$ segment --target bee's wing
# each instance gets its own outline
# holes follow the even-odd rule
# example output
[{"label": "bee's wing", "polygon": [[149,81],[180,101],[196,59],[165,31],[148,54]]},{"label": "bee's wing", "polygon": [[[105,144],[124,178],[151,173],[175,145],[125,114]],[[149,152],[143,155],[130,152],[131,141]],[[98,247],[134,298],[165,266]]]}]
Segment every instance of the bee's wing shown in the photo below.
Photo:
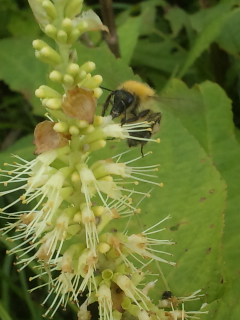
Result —
[{"label": "bee's wing", "polygon": [[196,99],[187,97],[167,96],[159,96],[157,95],[152,97],[152,102],[153,100],[152,106],[152,110],[155,112],[164,112],[165,108],[174,112],[179,112],[190,113],[194,112],[194,108],[198,108],[198,102]]}]

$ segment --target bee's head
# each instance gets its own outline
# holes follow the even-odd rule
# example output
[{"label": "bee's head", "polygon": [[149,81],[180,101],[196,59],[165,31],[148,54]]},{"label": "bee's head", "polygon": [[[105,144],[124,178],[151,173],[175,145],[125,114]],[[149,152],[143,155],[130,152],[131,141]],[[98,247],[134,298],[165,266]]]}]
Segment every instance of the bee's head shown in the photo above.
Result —
[{"label": "bee's head", "polygon": [[134,100],[134,96],[130,93],[122,89],[120,90],[116,90],[114,94],[113,107],[112,107],[110,115],[111,115],[113,119],[119,116],[125,112],[128,107],[132,104]]}]

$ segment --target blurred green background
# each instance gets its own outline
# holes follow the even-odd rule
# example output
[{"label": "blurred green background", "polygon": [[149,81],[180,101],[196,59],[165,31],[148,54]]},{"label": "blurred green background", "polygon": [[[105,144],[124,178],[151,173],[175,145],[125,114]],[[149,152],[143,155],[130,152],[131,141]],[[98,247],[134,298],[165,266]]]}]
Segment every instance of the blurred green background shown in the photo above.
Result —
[{"label": "blurred green background", "polygon": [[[202,303],[208,302],[209,315],[200,315],[200,319],[239,320],[240,308],[239,253],[240,163],[239,133],[240,123],[240,36],[240,0],[213,1],[209,0],[176,1],[150,0],[138,2],[139,1],[112,1],[118,37],[120,58],[116,59],[109,49],[100,32],[85,33],[76,45],[80,64],[91,59],[97,66],[95,73],[103,76],[103,86],[113,90],[122,82],[129,79],[140,79],[155,88],[162,100],[160,105],[163,115],[160,133],[161,145],[148,144],[145,149],[153,151],[153,157],[140,160],[141,164],[160,163],[159,177],[165,186],[160,190],[154,189],[152,198],[143,202],[141,221],[148,226],[171,213],[172,218],[163,234],[163,238],[170,238],[179,243],[170,250],[174,255],[173,260],[178,262],[178,268],[163,266],[164,274],[174,294],[182,296],[202,288],[205,295],[204,299],[188,310],[199,309]],[[0,0],[0,151],[0,163],[9,161],[11,153],[15,153],[27,159],[33,159],[33,130],[37,123],[43,120],[44,110],[33,92],[42,84],[49,84],[48,74],[52,70],[36,59],[31,44],[34,39],[44,37],[33,17],[27,1]],[[19,274],[13,264],[15,257],[5,255],[6,248],[13,246],[3,236],[0,243],[1,265],[0,278],[0,318],[4,320],[40,320],[45,308],[40,306],[47,292],[42,288],[30,294],[26,291],[39,283],[29,283],[28,279],[37,269],[26,268]],[[76,319],[75,311],[70,306],[66,312],[59,310],[54,319]],[[103,157],[111,150],[122,151],[127,148],[124,143],[109,142]],[[85,9],[91,8],[101,16],[100,4],[95,1],[85,1]],[[153,295],[158,300],[165,289],[160,276]],[[14,200],[14,194],[0,200],[0,208]],[[104,92],[99,102],[99,113],[108,93]],[[136,147],[129,158],[141,152]],[[127,222],[118,221],[119,228]],[[143,191],[151,187],[142,185]],[[1,219],[1,227],[6,223]]]}]

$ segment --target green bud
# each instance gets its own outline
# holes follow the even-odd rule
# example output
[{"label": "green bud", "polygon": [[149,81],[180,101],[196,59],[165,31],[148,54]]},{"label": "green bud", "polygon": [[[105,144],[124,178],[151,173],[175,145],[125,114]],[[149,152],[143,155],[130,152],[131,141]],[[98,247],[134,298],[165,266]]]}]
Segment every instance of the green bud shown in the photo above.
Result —
[{"label": "green bud", "polygon": [[128,297],[124,296],[123,301],[121,305],[123,309],[128,310],[131,306],[131,301]]},{"label": "green bud", "polygon": [[40,51],[41,49],[48,46],[49,45],[45,42],[41,40],[37,39],[38,40],[34,40],[32,44],[33,48]]},{"label": "green bud", "polygon": [[53,99],[48,99],[45,104],[47,108],[55,110],[61,109],[62,103],[62,99],[59,99],[55,98]]},{"label": "green bud", "polygon": [[78,74],[79,70],[79,65],[74,63],[73,63],[69,64],[69,65],[67,69],[69,74],[74,77]]},{"label": "green bud", "polygon": [[114,320],[121,320],[122,318],[122,313],[117,310],[113,310],[112,315]]},{"label": "green bud", "polygon": [[48,46],[49,47],[45,47],[40,50],[40,55],[45,59],[47,59],[49,64],[53,64],[55,65],[60,63],[61,61],[61,57],[55,50]]},{"label": "green bud", "polygon": [[89,73],[87,74],[86,74],[82,81],[78,83],[78,86],[81,87],[83,86],[83,83],[90,79],[91,79],[91,74]]},{"label": "green bud", "polygon": [[64,200],[68,200],[70,196],[71,196],[74,191],[75,190],[71,187],[64,187],[66,188],[62,188],[60,191],[61,196]]},{"label": "green bud", "polygon": [[47,36],[51,37],[51,38],[55,39],[57,34],[57,30],[55,26],[51,24],[48,24],[45,28],[45,30],[44,30]]},{"label": "green bud", "polygon": [[95,88],[93,89],[94,95],[94,96],[96,99],[100,98],[103,92],[104,91],[100,88]]},{"label": "green bud", "polygon": [[92,208],[93,213],[94,211],[94,215],[99,217],[105,212],[105,208],[102,206],[95,206],[93,207]]},{"label": "green bud", "polygon": [[87,73],[89,73],[93,71],[96,67],[95,63],[91,61],[89,61],[80,66],[80,70],[82,71],[82,70],[86,72]]},{"label": "green bud", "polygon": [[78,128],[75,126],[70,126],[69,129],[69,133],[74,136],[78,136],[80,132]]},{"label": "green bud", "polygon": [[68,127],[69,127],[67,123],[67,122],[60,121],[56,123],[53,128],[56,132],[63,133],[68,131]]},{"label": "green bud", "polygon": [[46,12],[48,16],[54,20],[56,18],[57,14],[56,9],[54,5],[51,1],[47,0],[44,0],[42,3],[42,5]]},{"label": "green bud", "polygon": [[72,30],[72,20],[68,18],[65,18],[62,23],[62,28],[65,32],[70,33]]},{"label": "green bud", "polygon": [[68,37],[67,33],[63,30],[59,30],[57,33],[57,41],[61,44],[66,44]]},{"label": "green bud", "polygon": [[36,58],[45,63],[49,64],[49,60],[45,58],[42,56],[41,57],[40,51],[37,51],[36,49],[35,54]]},{"label": "green bud", "polygon": [[83,0],[69,0],[65,8],[65,17],[67,17],[71,19],[73,18],[81,12]]},{"label": "green bud", "polygon": [[69,33],[68,42],[68,43],[72,43],[76,41],[79,37],[81,33],[76,27],[75,29],[74,29]]},{"label": "green bud", "polygon": [[71,181],[77,183],[81,181],[81,179],[79,173],[76,171],[72,173],[71,177]]},{"label": "green bud", "polygon": [[86,76],[86,72],[82,70],[83,71],[79,70],[79,72],[76,77],[75,81],[76,83],[80,83]]},{"label": "green bud", "polygon": [[62,95],[55,90],[50,87],[46,86],[47,85],[43,85],[41,86],[35,91],[35,95],[39,98],[57,98],[61,99],[62,97]]},{"label": "green bud", "polygon": [[94,76],[89,79],[84,79],[81,85],[88,88],[89,89],[93,89],[97,87],[101,84],[103,79],[102,76],[98,75],[96,75]]},{"label": "green bud", "polygon": [[70,75],[69,74],[65,74],[63,77],[63,82],[65,86],[70,87],[72,86],[74,82],[74,78]]},{"label": "green bud", "polygon": [[78,127],[81,129],[87,128],[89,125],[89,123],[85,120],[79,120],[78,123]]},{"label": "green bud", "polygon": [[62,74],[58,71],[54,70],[55,71],[52,71],[49,75],[50,80],[54,82],[62,82],[62,78],[63,78]]},{"label": "green bud", "polygon": [[[82,216],[80,211],[76,213],[73,218],[73,222],[80,223],[82,222]],[[79,179],[78,183],[80,181]]]}]

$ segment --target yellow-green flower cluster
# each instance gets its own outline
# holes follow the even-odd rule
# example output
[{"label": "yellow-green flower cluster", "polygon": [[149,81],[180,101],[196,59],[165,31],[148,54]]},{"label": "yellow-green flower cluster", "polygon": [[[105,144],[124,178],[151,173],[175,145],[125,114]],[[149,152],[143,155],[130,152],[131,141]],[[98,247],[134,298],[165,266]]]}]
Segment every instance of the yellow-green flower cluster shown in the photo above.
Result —
[{"label": "yellow-green flower cluster", "polygon": [[[29,280],[47,275],[49,280],[45,283],[49,292],[43,304],[48,303],[49,297],[56,294],[44,315],[53,317],[59,306],[65,308],[69,300],[79,306],[78,319],[90,319],[91,315],[86,306],[98,300],[99,308],[99,319],[104,320],[120,320],[125,311],[140,320],[161,320],[178,319],[173,310],[167,313],[161,308],[154,305],[148,295],[148,290],[154,286],[153,281],[140,290],[139,286],[144,280],[146,275],[145,268],[153,261],[176,264],[159,256],[159,254],[171,255],[152,247],[164,245],[173,245],[172,241],[156,239],[149,237],[161,231],[156,227],[169,217],[160,221],[155,225],[139,234],[128,235],[123,232],[105,233],[103,228],[111,221],[132,216],[140,212],[138,205],[146,197],[150,196],[149,192],[143,193],[134,189],[127,189],[123,183],[136,185],[140,182],[162,187],[162,184],[149,180],[158,169],[158,165],[140,167],[131,165],[142,157],[121,162],[124,153],[108,159],[90,160],[90,153],[105,147],[108,138],[126,139],[137,128],[133,124],[121,125],[113,122],[111,116],[103,117],[95,115],[97,99],[103,91],[99,88],[102,79],[101,75],[91,76],[96,64],[89,61],[80,66],[77,63],[77,55],[71,46],[83,32],[90,30],[107,30],[92,10],[81,14],[82,0],[28,0],[43,32],[56,41],[57,50],[41,40],[34,40],[33,45],[37,58],[53,67],[49,75],[50,80],[59,84],[59,91],[44,85],[36,90],[36,96],[40,98],[48,113],[48,120],[38,124],[34,132],[37,158],[29,162],[17,156],[14,164],[7,164],[11,169],[1,171],[1,176],[6,177],[5,186],[15,183],[21,186],[0,193],[4,195],[23,190],[22,194],[12,203],[1,209],[1,216],[11,220],[2,230],[3,235],[15,230],[15,234],[7,239],[18,244],[7,253],[17,255],[18,259],[16,263],[21,270],[34,260],[38,262],[39,274]],[[9,208],[18,203],[26,205],[25,211],[9,212]],[[143,196],[138,204],[133,205],[132,196],[136,193]],[[87,300],[80,306],[79,297],[83,292],[87,292]],[[137,130],[146,130],[147,123],[138,123]],[[141,265],[141,270],[134,265],[134,259]],[[186,318],[188,314],[181,312],[182,319]]]}]

